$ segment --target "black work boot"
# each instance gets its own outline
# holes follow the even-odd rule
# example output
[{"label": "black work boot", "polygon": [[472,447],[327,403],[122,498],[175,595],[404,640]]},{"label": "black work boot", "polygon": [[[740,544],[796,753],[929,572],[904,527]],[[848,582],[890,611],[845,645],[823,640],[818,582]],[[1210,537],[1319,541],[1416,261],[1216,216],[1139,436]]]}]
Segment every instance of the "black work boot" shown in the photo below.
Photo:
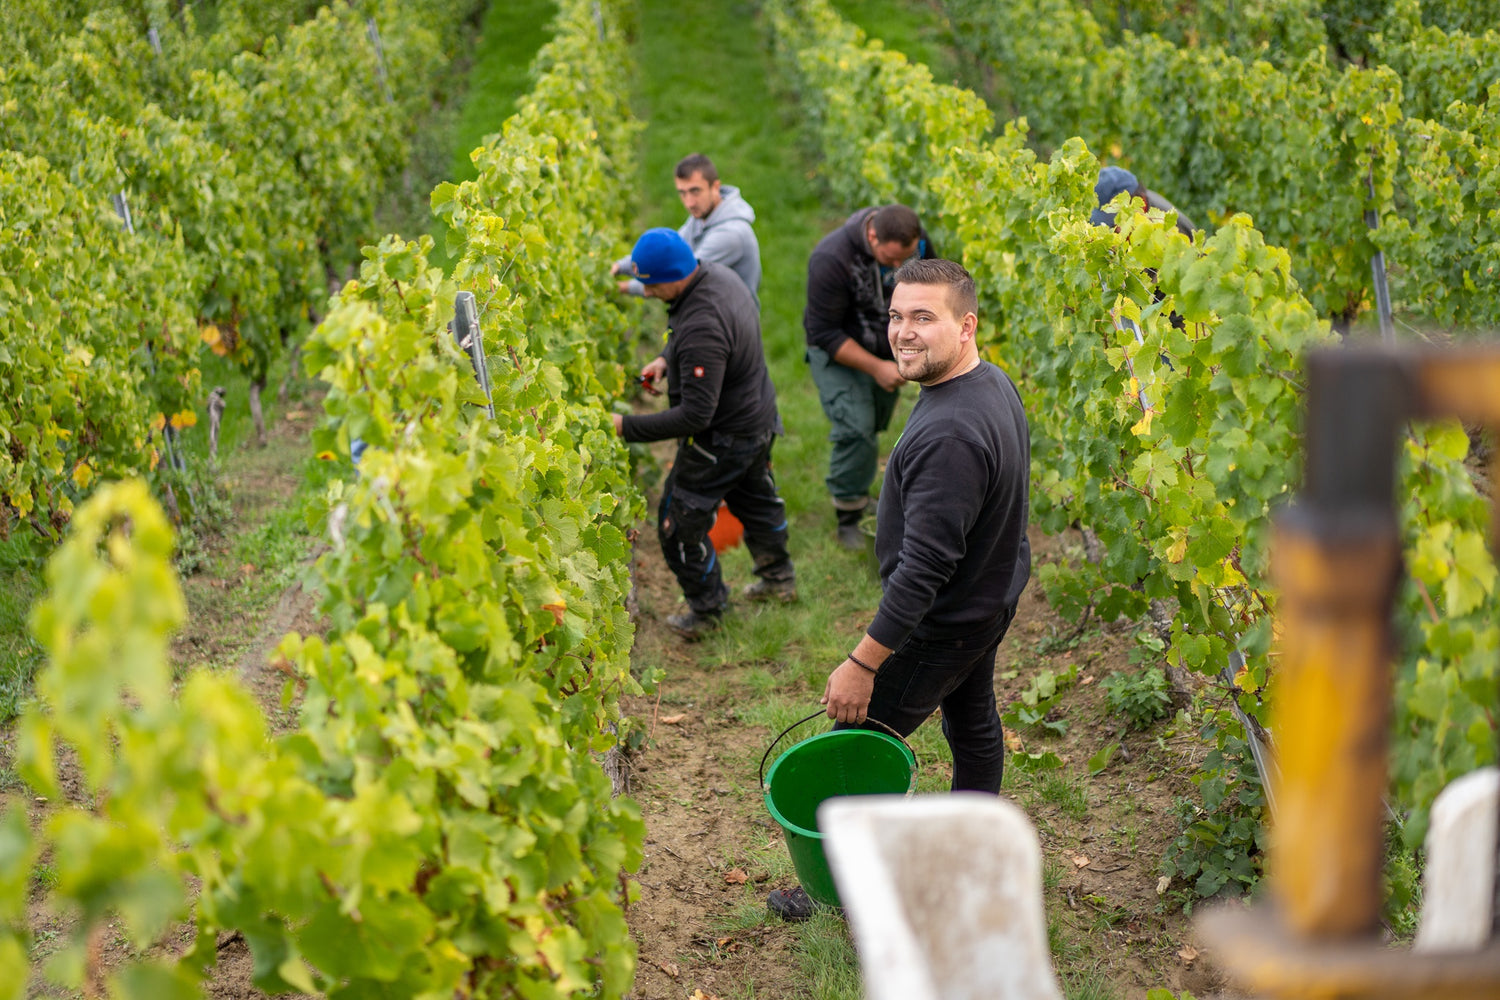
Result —
[{"label": "black work boot", "polygon": [[771,581],[773,580],[759,579],[744,587],[741,592],[742,596],[753,601],[763,601],[774,600],[783,603],[791,603],[797,599],[796,583],[794,579]]},{"label": "black work boot", "polygon": [[843,548],[853,551],[863,551],[867,544],[865,535],[860,526],[864,513],[864,509],[851,510],[836,509],[837,519],[837,537],[840,544]]},{"label": "black work boot", "polygon": [[820,906],[799,885],[789,890],[774,890],[767,897],[768,910],[785,920],[794,922],[809,920]]},{"label": "black work boot", "polygon": [[666,616],[666,625],[684,639],[691,642],[699,641],[708,633],[718,628],[721,624],[722,612],[698,612],[689,607],[683,612]]}]

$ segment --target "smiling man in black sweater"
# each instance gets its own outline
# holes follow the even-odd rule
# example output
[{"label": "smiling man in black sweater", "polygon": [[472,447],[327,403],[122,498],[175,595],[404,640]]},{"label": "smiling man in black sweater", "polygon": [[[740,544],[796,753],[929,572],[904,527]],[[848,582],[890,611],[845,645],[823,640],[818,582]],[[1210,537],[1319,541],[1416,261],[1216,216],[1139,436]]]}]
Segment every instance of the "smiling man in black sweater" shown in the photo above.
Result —
[{"label": "smiling man in black sweater", "polygon": [[[938,709],[954,760],[952,789],[999,793],[1005,742],[993,688],[995,656],[1030,574],[1028,538],[1029,430],[1017,390],[1003,370],[979,358],[976,345],[977,301],[973,280],[959,264],[944,260],[914,260],[899,269],[889,311],[888,338],[902,378],[922,385],[918,400],[887,464],[877,512],[876,548],[884,591],[876,616],[851,654],[830,674],[822,701],[842,729],[874,719],[907,736]],[[812,915],[813,903],[800,888],[771,893],[770,910],[792,920]]]}]

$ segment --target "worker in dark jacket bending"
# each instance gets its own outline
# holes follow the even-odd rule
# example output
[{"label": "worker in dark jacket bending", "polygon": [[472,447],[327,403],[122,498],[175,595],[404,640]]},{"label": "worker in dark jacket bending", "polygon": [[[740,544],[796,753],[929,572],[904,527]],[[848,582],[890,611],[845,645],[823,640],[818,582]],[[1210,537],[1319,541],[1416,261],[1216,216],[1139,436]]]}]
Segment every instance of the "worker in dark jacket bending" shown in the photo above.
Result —
[{"label": "worker in dark jacket bending", "polygon": [[634,443],[678,438],[679,446],[658,508],[658,533],[665,559],[683,589],[689,609],[668,617],[665,623],[687,639],[696,639],[717,626],[730,597],[709,534],[722,500],[744,525],[744,540],[753,558],[757,580],[743,590],[750,599],[795,599],[794,567],[787,551],[787,520],[771,469],[771,448],[781,428],[774,389],[764,361],[757,304],[742,280],[725,265],[698,261],[686,241],[673,229],[648,229],[632,250],[629,273],[642,282],[645,294],[668,304],[669,335],[664,351],[641,370],[647,385],[669,383],[669,409],[650,414],[614,415],[615,431]]},{"label": "worker in dark jacket bending", "polygon": [[[1031,568],[1028,539],[1029,432],[1018,391],[1003,370],[979,358],[976,347],[977,301],[973,280],[959,264],[944,260],[917,260],[900,268],[889,311],[889,342],[903,379],[920,383],[920,395],[887,464],[877,512],[876,547],[883,593],[876,615],[857,644],[829,675],[822,701],[842,729],[876,720],[906,737],[937,709],[954,758],[952,789],[999,793],[1006,745],[992,682],[997,649],[1011,622]],[[812,915],[814,903],[801,888],[771,892],[769,909],[789,920]]]},{"label": "worker in dark jacket bending", "polygon": [[863,548],[865,543],[859,523],[868,505],[878,459],[878,434],[889,426],[904,379],[898,371],[886,339],[886,316],[896,269],[910,258],[930,258],[936,256],[915,212],[901,204],[861,209],[818,243],[809,260],[806,310],[804,316],[808,360],[824,411],[830,422],[830,465],[826,482],[836,512],[838,541],[849,549]]}]

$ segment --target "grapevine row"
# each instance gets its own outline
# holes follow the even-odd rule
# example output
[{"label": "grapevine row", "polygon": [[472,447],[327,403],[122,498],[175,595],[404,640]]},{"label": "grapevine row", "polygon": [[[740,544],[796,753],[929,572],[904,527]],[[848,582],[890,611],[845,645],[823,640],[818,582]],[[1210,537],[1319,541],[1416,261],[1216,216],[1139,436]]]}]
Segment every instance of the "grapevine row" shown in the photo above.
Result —
[{"label": "grapevine row", "polygon": [[[1292,256],[1269,243],[1243,215],[1226,218],[1212,237],[1188,241],[1158,216],[1135,215],[1117,231],[1088,224],[1098,163],[1079,139],[1068,140],[1044,163],[1013,124],[989,140],[990,113],[974,94],[934,83],[928,70],[864,38],[820,1],[767,5],[779,55],[797,87],[836,194],[854,204],[898,199],[918,208],[948,247],[957,246],[980,287],[987,354],[1017,377],[1032,421],[1034,512],[1042,528],[1057,533],[1076,523],[1095,527],[1105,549],[1098,564],[1042,567],[1040,582],[1064,612],[1142,617],[1153,598],[1174,607],[1169,661],[1214,676],[1236,648],[1249,658],[1236,680],[1243,693],[1261,691],[1271,677],[1267,556],[1269,514],[1296,483],[1302,357],[1332,335],[1292,276]],[[1406,446],[1404,531],[1414,558],[1401,613],[1410,643],[1402,678],[1398,788],[1418,839],[1437,784],[1491,752],[1471,724],[1487,704],[1477,678],[1500,648],[1487,614],[1496,574],[1484,547],[1484,508],[1463,465],[1469,441],[1456,425],[1414,428]],[[1242,693],[1245,710],[1259,712],[1258,700]]]},{"label": "grapevine row", "polygon": [[[252,697],[223,676],[194,672],[174,701],[164,643],[183,612],[167,560],[171,535],[138,483],[108,489],[78,510],[72,538],[55,554],[36,628],[53,662],[36,680],[41,709],[21,720],[20,770],[37,793],[62,802],[50,765],[55,745],[75,749],[96,808],[59,807],[34,840],[19,809],[0,825],[0,965],[25,970],[24,902],[30,867],[44,850],[59,874],[52,901],[80,909],[75,935],[45,973],[69,988],[103,985],[89,941],[115,914],[143,950],[187,910],[186,880],[195,879],[197,944],[185,957],[144,957],[106,975],[121,997],[195,996],[219,934],[236,929],[253,949],[258,987],[342,996],[621,997],[630,987],[635,962],[621,910],[630,891],[622,873],[639,864],[643,829],[634,803],[616,797],[595,755],[616,743],[619,694],[631,689],[628,534],[643,509],[606,411],[626,383],[613,354],[632,332],[621,307],[592,294],[625,239],[634,124],[616,91],[627,74],[625,5],[614,0],[569,0],[535,66],[539,82],[491,145],[476,152],[478,179],[433,193],[461,260],[450,277],[426,262],[430,241],[381,240],[303,348],[304,364],[329,385],[318,447],[345,450],[356,435],[366,443],[356,479],[331,485],[326,522],[331,544],[316,564],[331,625],[327,638],[287,636],[277,652],[301,705],[298,730],[270,741]],[[490,361],[494,416],[448,325],[459,289],[475,293]]]},{"label": "grapevine row", "polygon": [[[153,26],[150,38],[130,6],[101,5],[34,51],[21,46],[0,75],[0,163],[0,257],[8,266],[0,326],[0,533],[13,527],[12,512],[53,538],[94,478],[151,473],[162,459],[163,425],[190,423],[199,394],[198,352],[204,344],[249,369],[255,413],[268,368],[286,345],[300,339],[326,292],[328,274],[372,233],[376,195],[407,161],[405,136],[432,91],[443,28],[457,26],[473,0],[369,1],[327,8],[248,49],[239,49],[260,6],[227,3],[217,8],[223,33],[197,32],[190,12]],[[368,37],[368,23],[384,24],[390,39],[380,63]],[[401,100],[383,100],[378,72]],[[115,197],[128,225],[109,207]]]},{"label": "grapevine row", "polygon": [[[1278,67],[1209,45],[1182,48],[1157,35],[1127,35],[1117,44],[1106,44],[1091,14],[1070,0],[1043,0],[1001,5],[949,0],[957,37],[998,74],[1000,98],[1031,125],[1035,139],[1053,149],[1075,134],[1129,164],[1140,176],[1200,220],[1247,211],[1270,240],[1291,250],[1297,280],[1320,313],[1347,324],[1372,302],[1371,260],[1377,250],[1385,250],[1395,303],[1415,318],[1463,328],[1491,326],[1500,320],[1500,306],[1480,288],[1494,279],[1499,231],[1483,210],[1468,215],[1458,189],[1496,183],[1496,102],[1486,98],[1500,72],[1500,32],[1475,36],[1422,27],[1417,0],[1400,0],[1372,44],[1384,65],[1338,67],[1319,47]],[[1365,213],[1376,213],[1380,229],[1371,232]]]},{"label": "grapevine row", "polygon": [[[1407,78],[1394,50],[1415,35],[1426,36],[1422,51],[1414,53],[1427,75],[1441,63],[1462,66],[1463,75],[1445,79],[1432,73],[1429,80],[1436,88],[1473,87],[1467,99],[1455,93],[1449,99],[1480,100],[1494,78],[1494,64],[1488,59],[1473,59],[1477,48],[1493,51],[1494,9],[1486,0],[1397,0],[1372,4],[1357,0],[1250,0],[1232,5],[1188,0],[1086,0],[1101,39],[1112,45],[1121,43],[1128,31],[1138,35],[1155,34],[1179,47],[1216,46],[1240,57],[1262,59],[1285,68],[1324,48],[1346,61],[1390,65]],[[1429,116],[1407,105],[1407,113]]]}]

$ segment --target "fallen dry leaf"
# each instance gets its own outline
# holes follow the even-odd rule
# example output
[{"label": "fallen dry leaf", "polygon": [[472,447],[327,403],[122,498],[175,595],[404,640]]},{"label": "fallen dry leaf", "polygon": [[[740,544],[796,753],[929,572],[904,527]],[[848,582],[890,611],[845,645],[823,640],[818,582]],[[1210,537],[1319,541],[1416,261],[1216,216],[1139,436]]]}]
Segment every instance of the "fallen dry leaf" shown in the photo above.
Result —
[{"label": "fallen dry leaf", "polygon": [[1199,957],[1199,951],[1190,945],[1185,945],[1177,952],[1178,956],[1186,966],[1191,966],[1194,961]]},{"label": "fallen dry leaf", "polygon": [[673,979],[678,978],[680,974],[679,966],[674,963],[657,963],[661,971]]},{"label": "fallen dry leaf", "polygon": [[716,995],[704,993],[701,989],[695,989],[695,990],[690,999],[691,1000],[720,1000]]},{"label": "fallen dry leaf", "polygon": [[1156,891],[1158,895],[1163,895],[1167,890],[1170,885],[1171,880],[1170,876],[1163,875],[1158,880],[1156,887]]},{"label": "fallen dry leaf", "polygon": [[1092,684],[1095,678],[1091,675],[1085,675],[1080,678],[1079,682],[1080,686],[1084,686]]},{"label": "fallen dry leaf", "polygon": [[1091,859],[1083,855],[1076,855],[1071,858],[1073,864],[1080,869],[1087,867],[1091,864]]},{"label": "fallen dry leaf", "polygon": [[660,717],[660,723],[668,725],[676,725],[681,723],[688,717],[684,714],[677,714],[675,715]]},{"label": "fallen dry leaf", "polygon": [[749,879],[749,875],[742,869],[737,867],[732,869],[724,875],[724,881],[729,884],[740,885],[744,885]]},{"label": "fallen dry leaf", "polygon": [[1016,753],[1022,752],[1023,744],[1019,735],[1008,730],[1005,734],[1005,742],[1007,747],[1011,752]]}]

